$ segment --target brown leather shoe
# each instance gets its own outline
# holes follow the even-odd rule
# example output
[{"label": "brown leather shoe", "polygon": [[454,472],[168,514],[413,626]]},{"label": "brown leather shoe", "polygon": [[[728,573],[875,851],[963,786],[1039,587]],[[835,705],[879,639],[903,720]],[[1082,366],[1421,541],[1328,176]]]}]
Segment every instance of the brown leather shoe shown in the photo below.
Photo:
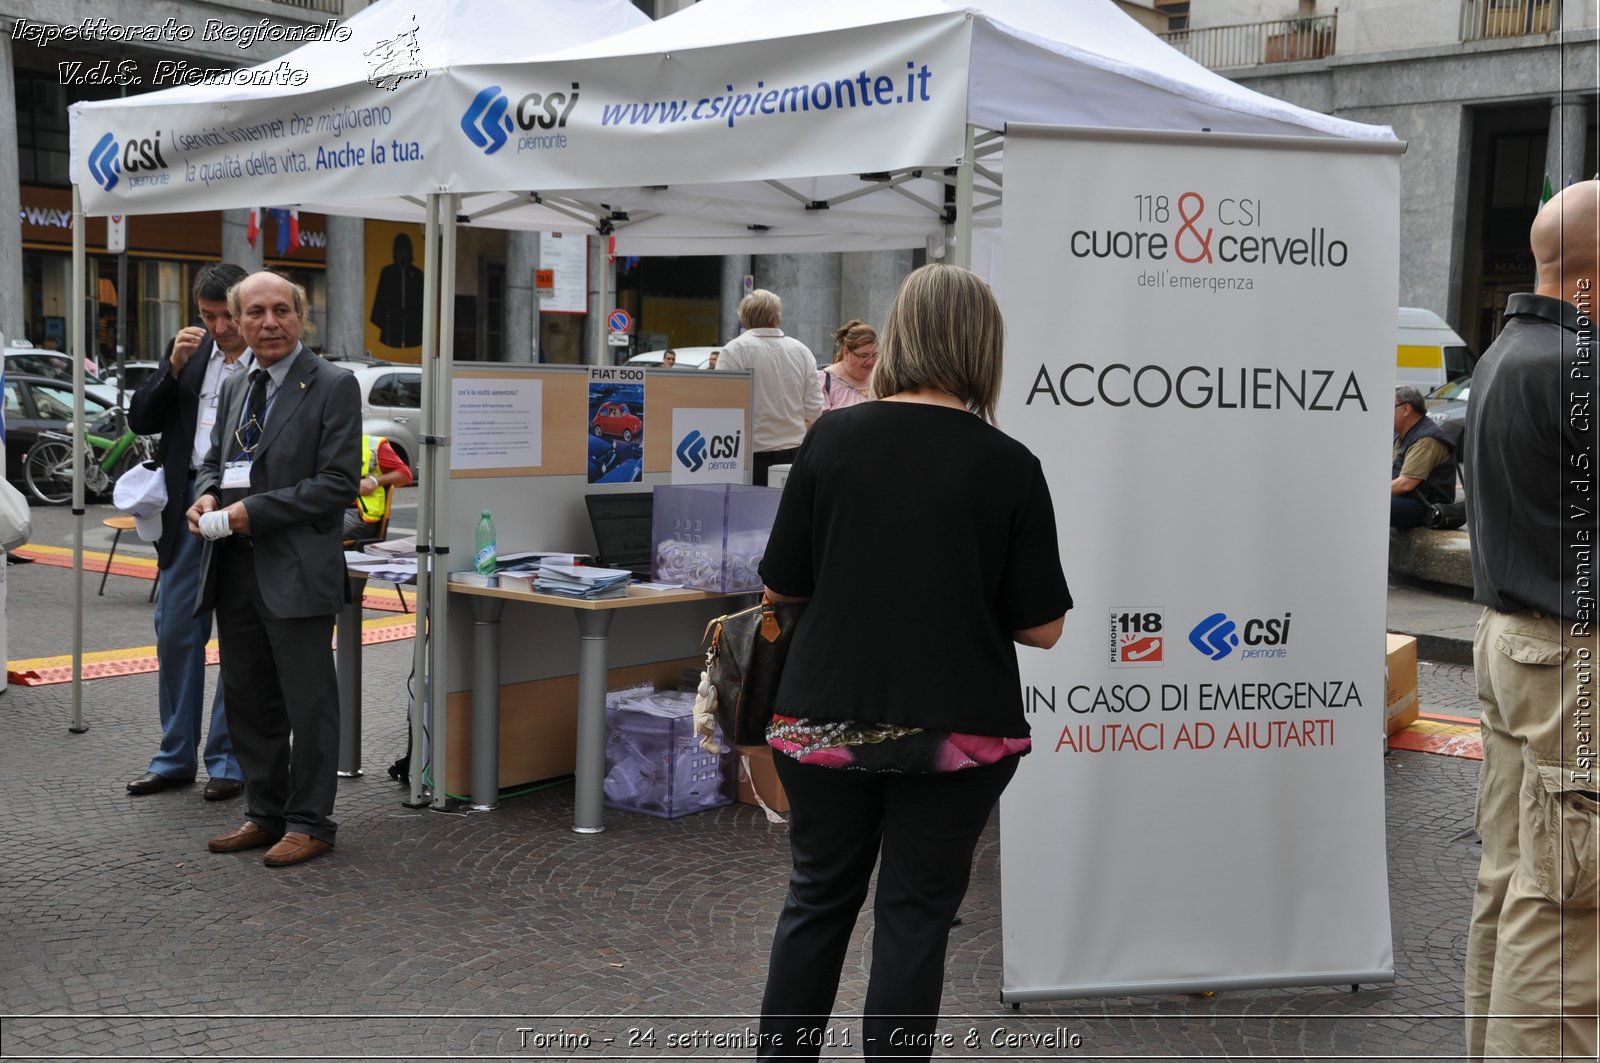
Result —
[{"label": "brown leather shoe", "polygon": [[332,843],[312,837],[304,833],[291,831],[286,833],[264,856],[264,864],[269,867],[284,867],[304,862],[329,851],[333,848]]},{"label": "brown leather shoe", "polygon": [[273,845],[279,839],[253,822],[247,822],[238,828],[211,838],[208,842],[209,850],[216,853],[236,852]]}]

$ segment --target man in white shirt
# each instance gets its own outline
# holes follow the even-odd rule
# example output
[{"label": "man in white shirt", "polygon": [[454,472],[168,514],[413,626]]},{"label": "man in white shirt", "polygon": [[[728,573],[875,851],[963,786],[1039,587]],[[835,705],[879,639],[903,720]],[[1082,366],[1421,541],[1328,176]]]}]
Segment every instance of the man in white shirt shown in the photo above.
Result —
[{"label": "man in white shirt", "polygon": [[[247,372],[251,363],[245,340],[227,306],[227,290],[247,274],[233,263],[206,265],[197,272],[192,289],[201,325],[185,327],[176,334],[158,371],[145,381],[130,401],[129,426],[140,434],[161,434],[156,457],[164,472],[167,496],[157,547],[160,580],[155,616],[159,665],[158,694],[162,742],[145,775],[127,783],[127,793],[139,796],[193,783],[199,766],[205,680],[205,647],[212,629],[212,612],[193,612],[200,575],[200,545],[188,534],[184,513],[194,500],[195,475],[209,449],[222,382],[234,373]],[[242,774],[227,727],[220,681],[212,703],[209,730],[203,752],[208,778],[203,794],[207,800],[226,800],[242,792]]]},{"label": "man in white shirt", "polygon": [[758,288],[741,301],[737,312],[745,331],[724,346],[714,368],[718,371],[750,370],[752,374],[752,483],[767,486],[770,467],[792,462],[804,434],[824,408],[814,355],[803,343],[781,332],[782,301],[774,292]]}]

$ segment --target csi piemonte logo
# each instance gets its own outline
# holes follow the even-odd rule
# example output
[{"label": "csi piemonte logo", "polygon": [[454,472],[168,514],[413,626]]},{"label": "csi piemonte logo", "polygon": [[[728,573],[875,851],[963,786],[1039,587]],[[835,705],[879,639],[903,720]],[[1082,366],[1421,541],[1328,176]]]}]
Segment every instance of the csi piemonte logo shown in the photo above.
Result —
[{"label": "csi piemonte logo", "polygon": [[705,463],[707,444],[705,437],[697,430],[691,430],[677,446],[676,455],[680,462],[691,472],[698,472]]},{"label": "csi piemonte logo", "polygon": [[122,176],[128,176],[130,185],[167,184],[171,174],[154,172],[167,170],[168,165],[162,153],[161,133],[157,132],[153,137],[131,138],[119,143],[114,134],[108,131],[95,144],[88,155],[87,164],[94,180],[108,192],[117,185]]},{"label": "csi piemonte logo", "polygon": [[460,125],[468,140],[486,155],[493,155],[510,142],[510,134],[520,131],[514,147],[517,152],[567,147],[566,126],[579,98],[579,82],[570,82],[570,91],[530,92],[520,98],[514,107],[500,85],[490,85],[478,92],[462,114]]},{"label": "csi piemonte logo", "polygon": [[1216,612],[1207,616],[1192,628],[1188,637],[1190,644],[1199,652],[1215,662],[1225,659],[1243,644],[1244,648],[1240,653],[1241,659],[1284,658],[1288,655],[1287,647],[1292,613],[1287,612],[1281,617],[1252,618],[1245,621],[1242,628],[1224,612]]},{"label": "csi piemonte logo", "polygon": [[107,192],[117,185],[121,166],[118,156],[119,146],[113,134],[107,131],[96,144],[88,156],[88,167],[93,178]]},{"label": "csi piemonte logo", "polygon": [[461,127],[470,141],[487,155],[495,154],[507,141],[507,132],[513,128],[511,120],[505,116],[509,106],[509,99],[502,93],[499,85],[490,85],[478,93],[462,116]]}]

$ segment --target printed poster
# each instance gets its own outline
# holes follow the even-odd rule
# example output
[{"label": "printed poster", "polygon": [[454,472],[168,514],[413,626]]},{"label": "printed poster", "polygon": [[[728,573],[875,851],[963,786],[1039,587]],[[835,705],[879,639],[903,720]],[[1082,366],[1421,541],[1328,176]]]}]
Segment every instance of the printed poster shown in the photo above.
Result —
[{"label": "printed poster", "polygon": [[588,440],[587,480],[590,484],[642,483],[643,466],[644,402],[644,369],[625,367],[591,367],[590,372],[588,415],[586,421]]},{"label": "printed poster", "polygon": [[588,238],[582,231],[563,233],[540,233],[540,260],[534,283],[541,313],[586,314],[588,310]]},{"label": "printed poster", "polygon": [[1040,457],[1055,506],[1063,563],[1076,602],[1055,649],[1017,651],[1033,746],[1001,802],[1005,1001],[1393,981],[1383,798],[1387,504],[1380,482],[1390,448],[1398,253],[1398,161],[1390,146],[1307,139],[1035,130],[1008,135],[1001,300],[1009,336],[998,422]]},{"label": "printed poster", "polygon": [[450,464],[452,471],[479,470],[532,470],[542,465],[542,381],[521,377],[496,378],[476,377],[456,377],[454,381],[454,400],[452,410]]}]

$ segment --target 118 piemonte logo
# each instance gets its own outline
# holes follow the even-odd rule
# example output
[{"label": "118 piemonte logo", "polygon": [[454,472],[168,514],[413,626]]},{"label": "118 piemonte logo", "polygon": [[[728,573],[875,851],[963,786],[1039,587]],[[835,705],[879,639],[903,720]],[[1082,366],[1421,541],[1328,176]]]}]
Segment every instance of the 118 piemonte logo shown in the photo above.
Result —
[{"label": "118 piemonte logo", "polygon": [[1124,607],[1111,608],[1108,615],[1108,663],[1113,667],[1161,667],[1164,663],[1165,630],[1164,625],[1164,609],[1160,607]]}]

